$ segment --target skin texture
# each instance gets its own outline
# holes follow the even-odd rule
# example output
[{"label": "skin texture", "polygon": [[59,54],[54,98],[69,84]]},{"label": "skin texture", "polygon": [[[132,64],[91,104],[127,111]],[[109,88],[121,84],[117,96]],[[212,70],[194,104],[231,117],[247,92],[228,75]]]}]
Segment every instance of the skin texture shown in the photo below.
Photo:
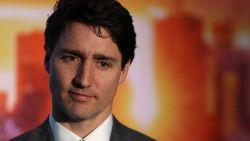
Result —
[{"label": "skin texture", "polygon": [[67,24],[65,29],[56,45],[49,62],[46,62],[46,69],[49,75],[50,83],[50,87],[52,94],[52,113],[56,120],[64,126],[81,137],[86,136],[103,122],[111,112],[113,99],[115,95],[118,86],[126,77],[129,67],[129,63],[126,64],[124,69],[121,68],[121,61],[122,57],[117,46],[109,36],[109,33],[103,28],[101,28],[102,37],[97,36],[93,27],[77,22],[73,22]]}]

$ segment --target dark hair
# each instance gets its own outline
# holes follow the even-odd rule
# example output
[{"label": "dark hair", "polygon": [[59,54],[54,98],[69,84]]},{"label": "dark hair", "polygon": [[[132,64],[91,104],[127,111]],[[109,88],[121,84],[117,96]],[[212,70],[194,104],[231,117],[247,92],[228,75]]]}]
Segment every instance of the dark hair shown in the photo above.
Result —
[{"label": "dark hair", "polygon": [[114,43],[116,43],[122,55],[122,67],[123,69],[126,63],[131,63],[134,57],[134,51],[136,47],[136,35],[134,29],[133,22],[132,18],[127,9],[124,8],[118,1],[114,0],[58,0],[54,8],[54,12],[52,14],[47,20],[45,32],[45,49],[46,53],[45,58],[45,62],[48,62],[57,42],[65,28],[67,23],[74,22],[79,22],[88,25],[92,26],[96,29],[98,29],[98,34],[99,36],[100,27],[107,29]]}]

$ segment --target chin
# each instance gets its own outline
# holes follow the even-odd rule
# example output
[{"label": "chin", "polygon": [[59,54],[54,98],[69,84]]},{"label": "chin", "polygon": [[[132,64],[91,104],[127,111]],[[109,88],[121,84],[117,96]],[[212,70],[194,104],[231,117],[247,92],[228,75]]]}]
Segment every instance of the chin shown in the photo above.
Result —
[{"label": "chin", "polygon": [[74,122],[78,122],[90,119],[92,119],[97,115],[99,114],[95,113],[90,113],[83,109],[81,110],[83,111],[78,112],[80,111],[77,111],[71,110],[66,113],[68,114],[66,114],[69,120]]}]

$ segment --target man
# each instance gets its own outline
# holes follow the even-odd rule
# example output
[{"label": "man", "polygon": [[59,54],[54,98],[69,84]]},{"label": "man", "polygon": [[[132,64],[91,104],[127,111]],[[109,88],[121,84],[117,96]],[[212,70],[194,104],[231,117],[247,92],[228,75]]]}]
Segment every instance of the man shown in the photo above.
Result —
[{"label": "man", "polygon": [[54,13],[48,18],[45,33],[45,68],[49,75],[51,94],[52,92],[52,113],[46,121],[38,127],[22,135],[11,140],[12,141],[77,141],[81,140],[90,141],[153,141],[150,137],[128,128],[120,123],[111,113],[113,100],[117,87],[125,79],[134,56],[135,45],[135,35],[132,18],[127,10],[121,4],[114,0],[59,0],[55,6]]}]

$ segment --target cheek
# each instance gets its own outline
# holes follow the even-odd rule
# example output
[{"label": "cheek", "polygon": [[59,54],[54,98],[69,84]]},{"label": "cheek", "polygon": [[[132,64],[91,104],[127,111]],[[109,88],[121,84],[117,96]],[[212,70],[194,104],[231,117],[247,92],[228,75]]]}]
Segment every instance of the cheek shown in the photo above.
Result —
[{"label": "cheek", "polygon": [[109,97],[109,98],[114,96],[117,88],[119,84],[119,75],[118,73],[114,74],[116,73],[108,73],[110,74],[103,75],[97,78],[96,81],[96,86],[99,92],[100,94],[101,92],[101,96],[105,97]]},{"label": "cheek", "polygon": [[69,88],[70,87],[73,75],[73,72],[68,71],[68,69],[63,68],[59,67],[61,66],[56,65],[52,66],[52,68],[50,72],[50,86],[53,93],[59,93],[63,91],[67,91]]}]

